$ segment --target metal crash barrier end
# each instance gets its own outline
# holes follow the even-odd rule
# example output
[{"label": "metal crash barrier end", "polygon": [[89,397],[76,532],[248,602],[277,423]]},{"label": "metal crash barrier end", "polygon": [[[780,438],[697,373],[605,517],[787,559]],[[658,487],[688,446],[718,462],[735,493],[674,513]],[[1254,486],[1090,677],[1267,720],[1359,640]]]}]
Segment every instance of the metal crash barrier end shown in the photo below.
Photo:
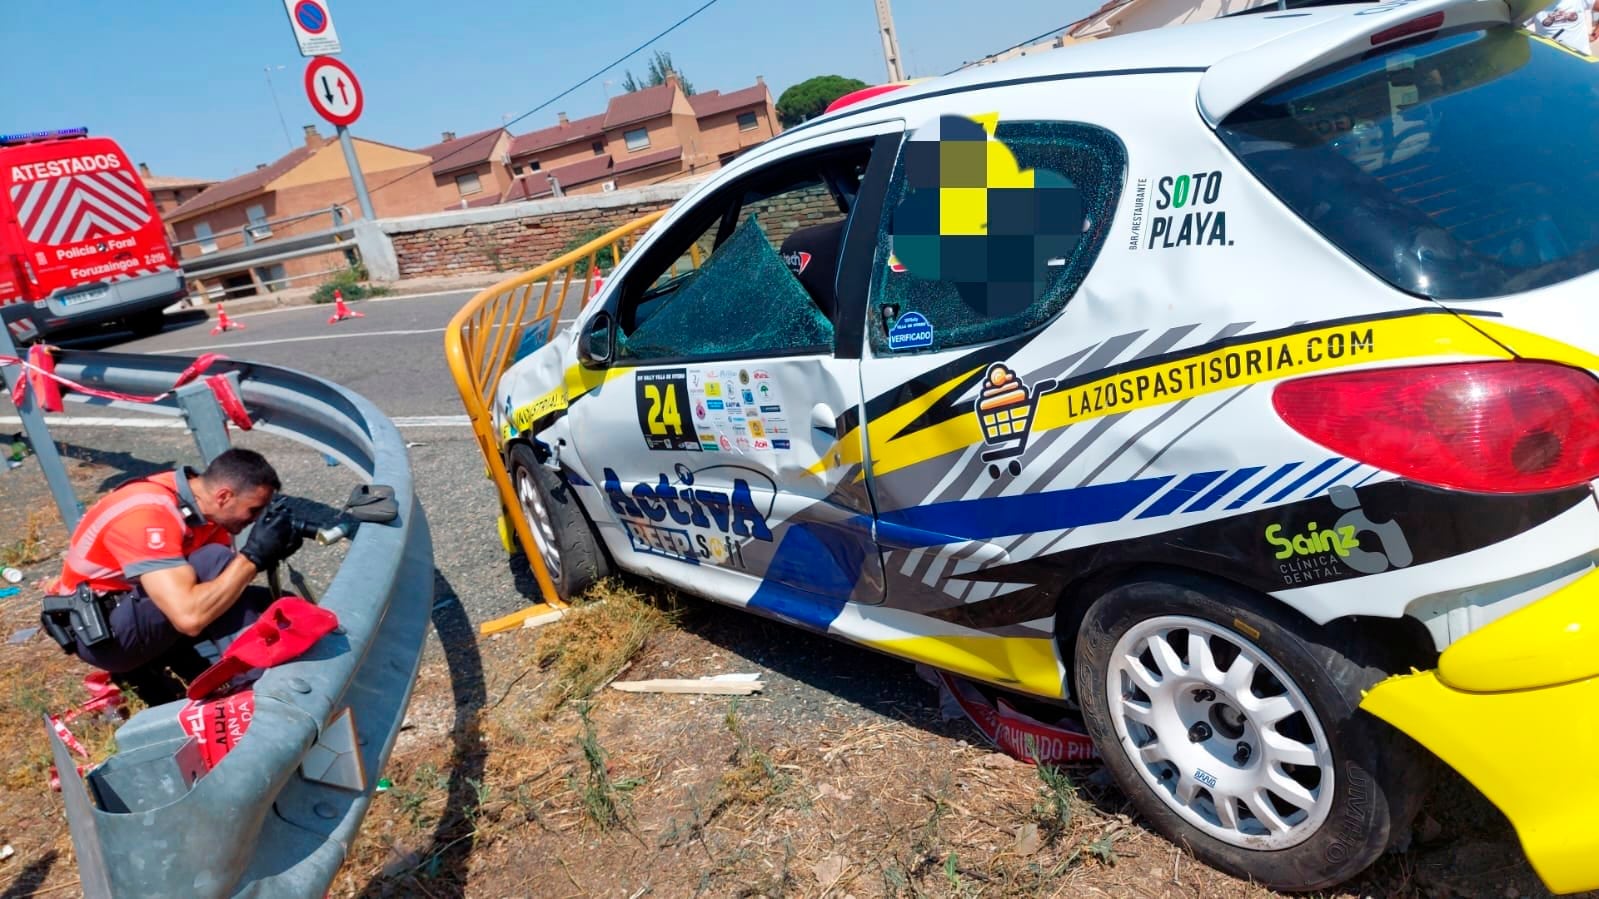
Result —
[{"label": "metal crash barrier end", "polygon": [[[418,500],[404,443],[394,425],[369,400],[332,383],[288,369],[220,360],[211,369],[234,379],[257,429],[294,439],[354,469],[366,483],[392,486],[399,514],[390,524],[361,523],[319,605],[336,613],[340,626],[296,660],[268,669],[255,683],[253,718],[233,749],[207,772],[195,743],[179,721],[182,702],[142,710],[117,731],[117,753],[81,778],[54,731],[50,738],[86,896],[323,896],[348,853],[373,796],[375,779],[392,751],[417,675],[434,595],[434,565],[430,531]],[[176,357],[67,351],[59,354],[55,372],[86,387],[128,394],[162,394],[191,361]],[[69,393],[67,400],[187,417],[205,454],[216,447],[215,435],[202,435],[189,394],[136,404]]]}]

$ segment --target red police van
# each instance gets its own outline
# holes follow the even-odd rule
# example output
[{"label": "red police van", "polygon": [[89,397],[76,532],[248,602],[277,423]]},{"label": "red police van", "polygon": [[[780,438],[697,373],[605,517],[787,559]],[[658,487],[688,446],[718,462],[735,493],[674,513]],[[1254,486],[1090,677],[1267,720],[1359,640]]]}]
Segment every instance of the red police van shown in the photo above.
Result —
[{"label": "red police van", "polygon": [[186,295],[184,281],[154,202],[123,150],[112,139],[88,136],[86,128],[0,136],[0,317],[19,344],[70,328],[116,320],[143,334],[160,330],[163,309]]}]

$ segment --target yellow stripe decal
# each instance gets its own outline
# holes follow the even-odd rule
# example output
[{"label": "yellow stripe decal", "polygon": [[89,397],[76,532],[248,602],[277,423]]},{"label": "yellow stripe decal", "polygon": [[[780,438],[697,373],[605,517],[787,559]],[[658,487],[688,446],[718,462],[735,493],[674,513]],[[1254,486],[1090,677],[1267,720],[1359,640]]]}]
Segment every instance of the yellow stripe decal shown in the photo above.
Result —
[{"label": "yellow stripe decal", "polygon": [[953,636],[928,636],[891,640],[867,641],[870,645],[892,654],[918,661],[956,674],[1042,696],[1064,697],[1063,676],[1053,640],[1048,638]]},{"label": "yellow stripe decal", "polygon": [[[1313,327],[1290,334],[1238,342],[1180,359],[1163,361],[1085,381],[1040,397],[1031,435],[1102,417],[1171,403],[1242,386],[1359,365],[1434,356],[1507,358],[1503,348],[1452,314],[1422,313],[1407,316]],[[980,443],[982,436],[976,415],[964,415],[895,439],[891,436],[957,387],[969,372],[942,385],[880,419],[868,423],[873,476],[879,476]]]},{"label": "yellow stripe decal", "polygon": [[517,407],[513,411],[509,422],[503,425],[501,431],[502,440],[509,440],[514,433],[530,430],[537,421],[552,413],[566,409],[571,403],[594,388],[632,370],[628,368],[614,368],[598,371],[575,365],[568,368],[564,374],[563,385],[545,393],[530,402]]}]

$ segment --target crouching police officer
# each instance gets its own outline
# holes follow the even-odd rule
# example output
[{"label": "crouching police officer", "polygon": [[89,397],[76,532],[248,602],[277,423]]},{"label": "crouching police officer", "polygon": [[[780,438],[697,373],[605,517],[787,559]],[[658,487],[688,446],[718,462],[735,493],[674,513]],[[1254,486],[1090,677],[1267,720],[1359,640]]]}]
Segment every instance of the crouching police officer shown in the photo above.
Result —
[{"label": "crouching police officer", "polygon": [[[286,505],[273,499],[282,484],[265,457],[246,449],[230,449],[217,457],[200,473],[186,467],[125,483],[94,504],[76,527],[59,581],[45,599],[44,628],[65,650],[109,673],[151,705],[183,698],[185,687],[177,678],[192,680],[210,664],[195,646],[204,639],[220,645],[255,621],[272,601],[268,590],[250,586],[256,575],[291,556],[302,544]],[[254,522],[243,549],[235,553],[231,539]]]}]

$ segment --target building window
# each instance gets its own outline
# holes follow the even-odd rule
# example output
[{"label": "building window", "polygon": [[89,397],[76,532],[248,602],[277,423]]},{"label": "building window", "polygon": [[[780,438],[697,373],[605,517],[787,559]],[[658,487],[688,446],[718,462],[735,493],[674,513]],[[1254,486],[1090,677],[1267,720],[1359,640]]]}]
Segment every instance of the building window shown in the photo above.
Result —
[{"label": "building window", "polygon": [[605,150],[603,141],[595,141],[591,143],[591,148],[595,156],[604,155]]},{"label": "building window", "polygon": [[258,239],[269,237],[272,232],[264,207],[260,205],[252,205],[247,208],[247,216],[249,221],[250,229],[253,238]]},{"label": "building window", "polygon": [[747,131],[756,129],[758,123],[756,114],[753,111],[740,113],[737,117],[738,130],[742,131]]},{"label": "building window", "polygon": [[536,160],[534,160],[529,162],[528,169],[529,172],[538,172],[541,168],[541,164]]},{"label": "building window", "polygon": [[646,128],[640,128],[625,132],[624,137],[627,150],[631,152],[648,148],[650,144],[648,132]]},{"label": "building window", "polygon": [[194,237],[199,243],[199,249],[201,253],[208,253],[216,251],[217,247],[210,225],[206,222],[199,222],[194,225]]},{"label": "building window", "polygon": [[478,193],[482,190],[478,174],[474,172],[458,175],[455,180],[460,196],[464,197],[473,194]]}]

